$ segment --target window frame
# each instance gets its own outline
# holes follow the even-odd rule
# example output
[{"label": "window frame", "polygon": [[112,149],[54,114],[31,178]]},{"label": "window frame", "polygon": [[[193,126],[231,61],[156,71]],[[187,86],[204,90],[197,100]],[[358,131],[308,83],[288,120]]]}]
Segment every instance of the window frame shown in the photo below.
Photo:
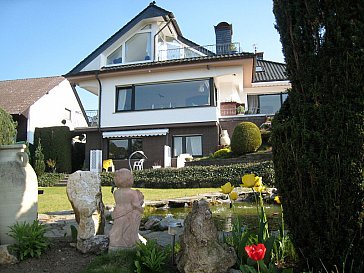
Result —
[{"label": "window frame", "polygon": [[[135,140],[140,140],[141,142],[142,147],[143,145],[143,138],[133,137],[128,137],[126,138],[112,138],[108,139],[107,144],[107,154],[109,159],[118,160],[128,160],[130,156],[134,151],[132,149],[132,141]],[[122,159],[120,158],[115,158],[110,156],[110,141],[114,141],[116,140],[126,140],[128,141],[127,158]],[[135,157],[134,159],[136,159]]]},{"label": "window frame", "polygon": [[[257,94],[247,94],[247,96],[257,96],[258,98],[258,110],[256,114],[274,115],[277,113],[261,113],[260,110],[261,110],[260,108],[261,104],[260,97],[265,96],[275,96],[279,95],[280,97],[280,109],[282,106],[284,101],[283,99],[283,95],[287,95],[288,97],[288,92],[281,92],[277,93],[273,93]],[[249,104],[248,106],[248,111],[249,109]],[[253,113],[252,115],[254,115]]]},{"label": "window frame", "polygon": [[172,138],[172,157],[177,159],[178,155],[175,155],[175,138],[177,137],[181,137],[182,139],[182,153],[180,154],[184,154],[187,153],[186,150],[186,138],[189,137],[200,137],[201,141],[201,155],[191,155],[194,157],[203,157],[203,146],[204,148],[203,142],[203,138],[204,140],[203,134],[190,134],[186,135],[173,135]]},{"label": "window frame", "polygon": [[[115,107],[114,109],[115,113],[129,112],[134,111],[143,111],[166,110],[181,109],[188,108],[211,107],[216,106],[216,87],[214,81],[212,77],[208,78],[188,79],[183,80],[173,81],[168,81],[148,83],[128,85],[122,86],[116,86],[115,97]],[[187,106],[178,107],[170,108],[139,109],[135,109],[136,104],[135,101],[135,96],[136,88],[139,86],[158,85],[174,83],[178,83],[198,81],[202,81],[203,80],[209,80],[209,97],[210,101],[209,105]],[[131,88],[132,92],[131,106],[131,110],[118,110],[119,95],[119,91],[123,89],[128,89],[126,88]]]}]

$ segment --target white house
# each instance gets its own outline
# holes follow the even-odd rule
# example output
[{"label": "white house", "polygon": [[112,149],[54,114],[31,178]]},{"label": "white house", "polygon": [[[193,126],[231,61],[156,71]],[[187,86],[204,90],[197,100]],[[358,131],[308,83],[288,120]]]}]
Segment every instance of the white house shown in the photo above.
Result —
[{"label": "white house", "polygon": [[0,107],[12,115],[13,119],[18,123],[17,132],[17,141],[27,141],[33,144],[34,136],[35,127],[68,126],[72,131],[76,127],[84,127],[88,126],[83,109],[76,91],[70,84],[68,80],[60,76],[53,77],[34,78],[14,80],[0,81]]},{"label": "white house", "polygon": [[99,106],[96,126],[79,131],[87,133],[86,158],[91,150],[101,150],[103,159],[112,158],[117,168],[128,166],[128,160],[133,151],[142,150],[147,155],[146,168],[158,162],[165,166],[175,165],[176,158],[181,154],[188,153],[195,157],[208,155],[219,148],[221,130],[226,130],[231,133],[236,124],[244,120],[253,121],[259,125],[265,121],[267,115],[274,115],[286,98],[286,89],[290,87],[285,75],[285,65],[263,60],[263,53],[248,53],[241,50],[239,43],[232,42],[232,26],[224,21],[215,26],[216,44],[212,46],[201,46],[185,38],[182,33],[172,12],[163,9],[152,3],[142,11],[82,61],[66,75],[70,82],[97,95],[99,99]]}]

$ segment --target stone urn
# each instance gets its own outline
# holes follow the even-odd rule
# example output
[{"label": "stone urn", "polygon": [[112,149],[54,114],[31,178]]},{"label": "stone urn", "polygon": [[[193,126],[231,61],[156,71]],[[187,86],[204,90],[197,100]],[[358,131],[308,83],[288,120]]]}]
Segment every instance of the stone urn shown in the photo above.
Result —
[{"label": "stone urn", "polygon": [[9,227],[17,222],[27,222],[31,223],[37,219],[38,191],[38,182],[37,177],[33,169],[29,163],[28,156],[24,151],[27,145],[21,144],[16,144],[12,145],[0,145],[0,244],[10,244],[15,242],[15,240],[6,234],[10,231]]}]

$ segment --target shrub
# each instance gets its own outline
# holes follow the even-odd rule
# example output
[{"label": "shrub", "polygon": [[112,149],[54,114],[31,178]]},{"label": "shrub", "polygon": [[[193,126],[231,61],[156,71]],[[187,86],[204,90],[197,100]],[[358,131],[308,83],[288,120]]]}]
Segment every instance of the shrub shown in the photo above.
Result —
[{"label": "shrub", "polygon": [[15,139],[17,131],[16,129],[17,123],[13,121],[12,116],[6,112],[6,111],[1,108],[0,109],[0,129],[1,127],[0,134],[0,145],[7,145],[15,143]]},{"label": "shrub", "polygon": [[238,155],[242,155],[248,153],[255,152],[261,146],[262,142],[261,134],[259,129],[254,123],[250,122],[242,122],[236,126],[233,132],[231,140],[231,149],[234,154]]},{"label": "shrub", "polygon": [[35,157],[34,170],[38,177],[42,175],[44,175],[43,174],[45,170],[45,166],[43,150],[40,139],[38,139],[38,143],[37,147],[35,151]]},{"label": "shrub", "polygon": [[231,157],[231,149],[229,148],[223,148],[219,150],[218,150],[213,154],[213,158],[227,158]]},{"label": "shrub", "polygon": [[30,257],[40,257],[43,252],[48,248],[49,244],[48,240],[45,236],[45,232],[47,231],[47,227],[35,219],[32,224],[26,222],[18,223],[18,222],[10,227],[10,231],[8,235],[16,240],[15,244],[11,245],[11,250],[18,254],[20,261]]},{"label": "shrub", "polygon": [[42,142],[44,157],[48,159],[50,158],[56,161],[56,168],[58,172],[68,173],[72,173],[72,155],[71,132],[67,126],[54,126],[56,127],[36,128],[34,137],[35,143],[41,138]]},{"label": "shrub", "polygon": [[61,180],[65,178],[65,174],[63,173],[45,173],[39,176],[38,177],[38,186],[41,187],[51,187],[53,186]]},{"label": "shrub", "polygon": [[262,177],[267,185],[274,185],[274,175],[273,166],[271,161],[265,161],[267,162],[241,164],[237,164],[221,166],[194,166],[175,169],[176,168],[148,169],[134,172],[135,184],[138,187],[153,188],[192,188],[215,187],[219,187],[227,182],[230,182],[234,185],[238,186],[241,182],[241,177],[247,173],[254,173]]}]

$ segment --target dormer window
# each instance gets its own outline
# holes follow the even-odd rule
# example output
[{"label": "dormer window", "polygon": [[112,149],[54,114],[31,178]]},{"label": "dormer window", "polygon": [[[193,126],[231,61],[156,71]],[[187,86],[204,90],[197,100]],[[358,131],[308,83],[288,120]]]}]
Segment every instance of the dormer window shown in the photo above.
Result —
[{"label": "dormer window", "polygon": [[151,59],[151,33],[149,32],[144,32],[142,33],[138,33],[133,36],[128,40],[126,41],[125,46],[125,54],[126,62],[135,62],[149,60]]},{"label": "dormer window", "polygon": [[122,62],[122,46],[121,46],[118,48],[112,53],[107,57],[107,65],[117,64],[121,64]]}]

